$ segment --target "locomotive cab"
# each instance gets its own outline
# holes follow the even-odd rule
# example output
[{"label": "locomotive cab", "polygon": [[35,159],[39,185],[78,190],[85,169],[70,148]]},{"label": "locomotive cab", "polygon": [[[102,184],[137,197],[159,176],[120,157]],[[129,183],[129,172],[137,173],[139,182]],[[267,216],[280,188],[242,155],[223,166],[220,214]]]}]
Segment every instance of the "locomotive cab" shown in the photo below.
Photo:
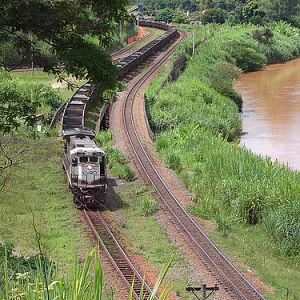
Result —
[{"label": "locomotive cab", "polygon": [[106,162],[105,161],[105,153],[99,148],[87,148],[77,147],[70,151],[71,173],[73,177],[78,177],[78,181],[79,181],[88,185],[93,184],[95,185],[106,179],[105,166]]}]

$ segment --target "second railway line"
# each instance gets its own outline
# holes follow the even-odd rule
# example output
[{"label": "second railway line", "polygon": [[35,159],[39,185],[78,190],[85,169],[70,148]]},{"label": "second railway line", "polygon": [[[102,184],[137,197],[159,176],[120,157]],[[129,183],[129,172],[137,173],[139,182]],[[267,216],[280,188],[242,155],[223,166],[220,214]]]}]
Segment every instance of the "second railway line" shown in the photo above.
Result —
[{"label": "second railway line", "polygon": [[[172,52],[171,47],[152,67],[143,74],[132,84],[123,100],[123,126],[129,147],[128,151],[131,155],[136,166],[143,178],[154,187],[161,199],[161,205],[171,216],[175,223],[179,224],[181,228],[185,233],[188,238],[198,257],[202,261],[224,289],[234,299],[243,299],[251,300],[264,298],[256,288],[231,262],[210,240],[204,232],[189,215],[185,210],[159,173],[152,162],[152,159],[147,152],[137,130],[138,124],[134,122],[133,115],[133,110],[135,98],[142,84],[153,74]],[[185,36],[181,33],[181,39]]]}]

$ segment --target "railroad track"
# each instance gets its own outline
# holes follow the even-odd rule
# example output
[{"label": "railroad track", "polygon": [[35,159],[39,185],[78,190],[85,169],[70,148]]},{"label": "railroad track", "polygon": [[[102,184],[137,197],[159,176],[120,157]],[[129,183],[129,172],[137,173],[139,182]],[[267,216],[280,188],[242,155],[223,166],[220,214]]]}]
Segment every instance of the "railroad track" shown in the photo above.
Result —
[{"label": "railroad track", "polygon": [[[229,295],[234,299],[249,300],[265,299],[254,286],[231,262],[214,244],[200,227],[186,211],[174,194],[168,187],[164,180],[156,169],[149,156],[137,131],[133,118],[133,112],[134,100],[140,88],[146,81],[172,53],[176,45],[176,43],[166,51],[166,53],[153,66],[140,76],[141,77],[132,84],[123,103],[123,107],[122,111],[123,117],[123,125],[132,157],[140,173],[149,183],[153,185],[160,197],[162,206],[169,214],[174,222],[180,226],[185,234],[198,257],[208,270]],[[180,40],[185,37],[182,33]]]},{"label": "railroad track", "polygon": [[[100,243],[102,250],[103,250],[113,266],[117,271],[119,275],[123,280],[129,291],[132,287],[133,282],[134,280],[133,291],[133,295],[135,299],[149,299],[151,294],[152,290],[145,281],[131,262],[127,255],[117,240],[114,236],[106,222],[101,212],[97,211],[83,210],[82,212],[83,216],[92,232],[95,239]],[[141,296],[139,295],[143,288],[143,293]],[[155,295],[153,299],[158,299]]]},{"label": "railroad track", "polygon": [[[129,54],[131,54],[131,50],[136,46],[136,43],[132,43],[130,44],[116,52],[111,55],[113,60],[116,60],[128,55]],[[151,31],[150,32],[142,37],[138,40],[138,43],[142,43],[143,42],[147,39],[154,35],[154,33],[155,32]]]}]

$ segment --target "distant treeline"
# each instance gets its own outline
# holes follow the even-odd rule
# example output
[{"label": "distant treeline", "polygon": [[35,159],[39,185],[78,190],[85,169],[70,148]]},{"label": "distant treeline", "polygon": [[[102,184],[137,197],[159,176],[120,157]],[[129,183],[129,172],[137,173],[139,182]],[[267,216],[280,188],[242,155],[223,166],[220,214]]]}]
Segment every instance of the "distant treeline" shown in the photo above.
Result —
[{"label": "distant treeline", "polygon": [[233,24],[245,23],[262,24],[267,22],[283,20],[291,23],[296,26],[300,27],[300,2],[297,0],[144,0],[144,10],[146,14],[154,15],[158,20],[182,22],[192,19],[199,18],[204,23],[219,23],[221,24],[227,22]]}]

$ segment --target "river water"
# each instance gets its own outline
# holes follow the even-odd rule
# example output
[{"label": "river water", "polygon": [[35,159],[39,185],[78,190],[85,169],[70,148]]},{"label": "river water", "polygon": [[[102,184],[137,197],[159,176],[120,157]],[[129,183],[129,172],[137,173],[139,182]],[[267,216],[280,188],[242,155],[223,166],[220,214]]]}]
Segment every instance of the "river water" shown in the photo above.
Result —
[{"label": "river water", "polygon": [[269,156],[274,160],[287,164],[293,169],[300,170],[300,58],[283,64],[269,65],[265,70],[243,74],[239,80],[235,83],[235,89],[243,96],[243,111],[242,118],[243,130],[246,134],[241,137],[241,144],[248,148],[253,152],[265,156]]}]

